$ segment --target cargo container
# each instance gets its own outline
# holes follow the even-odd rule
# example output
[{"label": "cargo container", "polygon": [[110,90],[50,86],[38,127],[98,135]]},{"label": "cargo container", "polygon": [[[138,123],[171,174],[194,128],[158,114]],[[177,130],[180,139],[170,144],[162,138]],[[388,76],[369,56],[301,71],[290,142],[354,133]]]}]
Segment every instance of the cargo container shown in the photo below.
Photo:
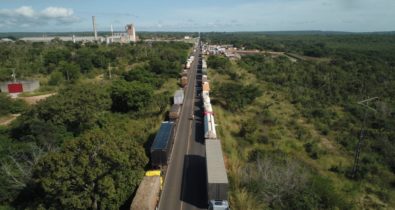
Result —
[{"label": "cargo container", "polygon": [[181,86],[184,87],[188,84],[188,78],[186,76],[182,76],[181,79]]},{"label": "cargo container", "polygon": [[12,84],[8,84],[8,92],[11,93],[22,93],[23,91],[23,87],[22,83],[16,83]]},{"label": "cargo container", "polygon": [[181,74],[181,76],[187,76],[188,73],[187,69],[184,69]]},{"label": "cargo container", "polygon": [[213,111],[211,103],[204,103],[204,112],[207,113],[213,113]]},{"label": "cargo container", "polygon": [[190,69],[192,62],[191,61],[187,61],[186,66],[187,69]]},{"label": "cargo container", "polygon": [[207,91],[202,91],[203,104],[204,103],[211,103],[209,95],[209,92]]},{"label": "cargo container", "polygon": [[222,152],[221,143],[219,140],[215,139],[216,140],[207,140],[205,141],[207,177],[207,193],[208,197],[209,209],[218,210],[216,209],[226,210],[230,209],[227,201],[228,193],[228,181]]},{"label": "cargo container", "polygon": [[207,69],[207,62],[204,60],[202,60],[202,67],[203,69]]},{"label": "cargo container", "polygon": [[173,121],[177,120],[179,118],[181,107],[179,104],[173,104],[169,113],[169,119]]},{"label": "cargo container", "polygon": [[173,141],[172,134],[173,134],[174,122],[170,122],[164,121],[166,122],[162,122],[161,126],[158,132],[157,133],[155,138],[151,147],[151,163],[153,167],[159,167],[167,165],[167,161],[170,154],[171,154],[171,150]]},{"label": "cargo container", "polygon": [[160,170],[156,170],[154,171],[147,171],[144,177],[137,190],[130,207],[130,210],[155,210],[157,206],[159,199],[161,189],[162,181],[161,172]]},{"label": "cargo container", "polygon": [[176,91],[174,95],[173,100],[174,104],[179,104],[177,105],[183,104],[184,96],[184,90],[182,89],[180,89]]},{"label": "cargo container", "polygon": [[204,82],[202,86],[203,87],[203,91],[208,91],[209,93],[210,89],[209,84],[208,82]]},{"label": "cargo container", "polygon": [[207,75],[203,75],[202,78],[202,85],[204,82],[208,82],[208,80]]},{"label": "cargo container", "polygon": [[215,124],[214,117],[212,113],[205,113],[204,118],[204,135],[205,139],[216,139],[217,137],[215,126]]}]

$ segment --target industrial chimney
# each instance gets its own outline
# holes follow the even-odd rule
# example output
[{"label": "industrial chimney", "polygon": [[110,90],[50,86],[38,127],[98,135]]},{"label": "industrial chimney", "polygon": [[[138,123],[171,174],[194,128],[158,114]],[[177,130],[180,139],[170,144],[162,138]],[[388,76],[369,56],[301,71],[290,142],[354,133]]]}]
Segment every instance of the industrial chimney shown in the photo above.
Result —
[{"label": "industrial chimney", "polygon": [[92,16],[93,29],[94,33],[94,38],[96,42],[97,40],[97,35],[96,24],[96,20],[95,16]]},{"label": "industrial chimney", "polygon": [[128,36],[128,40],[131,42],[136,42],[136,33],[135,28],[133,24],[130,24],[126,25],[125,29]]}]

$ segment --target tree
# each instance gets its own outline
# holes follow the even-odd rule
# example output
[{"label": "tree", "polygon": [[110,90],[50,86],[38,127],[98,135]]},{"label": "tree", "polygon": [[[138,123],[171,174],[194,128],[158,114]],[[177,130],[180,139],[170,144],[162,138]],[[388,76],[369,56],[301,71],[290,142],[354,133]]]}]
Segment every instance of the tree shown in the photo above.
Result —
[{"label": "tree", "polygon": [[50,75],[50,77],[48,83],[49,85],[56,86],[61,84],[64,80],[64,76],[62,72],[58,71],[53,71]]},{"label": "tree", "polygon": [[224,83],[216,90],[214,90],[214,95],[219,98],[226,102],[226,107],[228,110],[235,111],[240,110],[254,101],[256,97],[259,97],[262,93],[262,92],[257,86],[253,85],[245,85],[237,83]]},{"label": "tree", "polygon": [[93,130],[74,140],[67,142],[61,151],[49,153],[38,164],[34,173],[34,182],[38,188],[43,193],[40,205],[42,207],[60,209],[117,209],[127,200],[137,187],[144,173],[144,166],[149,162],[145,155],[143,147],[128,137],[123,136],[113,131]]},{"label": "tree", "polygon": [[77,64],[65,62],[66,61],[61,61],[58,68],[63,74],[66,80],[73,83],[77,81],[80,77],[80,68]]},{"label": "tree", "polygon": [[130,112],[128,111],[140,112],[149,105],[150,105],[153,99],[154,92],[153,87],[147,84],[136,81],[132,82],[128,82],[121,80],[114,82],[111,90],[112,108],[114,111],[121,112]]},{"label": "tree", "polygon": [[9,114],[14,114],[22,112],[26,110],[27,110],[27,103],[20,99],[14,100],[10,98],[10,97],[3,93],[0,93],[0,116],[6,115]]},{"label": "tree", "polygon": [[[59,94],[48,98],[44,101],[41,102],[31,110],[17,119],[16,125],[12,130],[13,137],[22,140],[38,141],[38,137],[53,136],[55,132],[61,136],[65,136],[65,131],[70,132],[74,135],[78,135],[84,131],[93,127],[97,120],[100,113],[110,110],[111,100],[108,93],[104,87],[102,86],[91,84],[86,84],[84,85],[77,85],[69,86],[65,89],[61,90]],[[41,131],[46,131],[50,134],[40,134]],[[53,142],[54,140],[49,139],[48,141],[44,140],[44,142]]]},{"label": "tree", "polygon": [[123,73],[123,76],[126,81],[139,81],[143,83],[146,83],[158,88],[162,85],[163,81],[154,74],[145,68],[143,67],[136,67],[127,72]]}]

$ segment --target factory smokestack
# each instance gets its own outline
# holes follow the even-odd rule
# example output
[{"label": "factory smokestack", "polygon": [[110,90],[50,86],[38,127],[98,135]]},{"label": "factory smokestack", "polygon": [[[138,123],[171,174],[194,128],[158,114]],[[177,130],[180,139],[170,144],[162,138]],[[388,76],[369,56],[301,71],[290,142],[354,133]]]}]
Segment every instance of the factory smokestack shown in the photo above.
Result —
[{"label": "factory smokestack", "polygon": [[94,33],[94,38],[96,42],[97,40],[97,35],[96,24],[96,20],[95,16],[92,16],[93,29]]}]

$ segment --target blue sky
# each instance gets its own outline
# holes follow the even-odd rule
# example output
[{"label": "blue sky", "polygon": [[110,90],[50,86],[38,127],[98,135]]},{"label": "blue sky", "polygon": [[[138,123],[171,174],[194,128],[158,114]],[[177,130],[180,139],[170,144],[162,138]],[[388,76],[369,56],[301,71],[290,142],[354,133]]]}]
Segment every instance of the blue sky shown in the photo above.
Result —
[{"label": "blue sky", "polygon": [[96,15],[98,29],[109,31],[111,23],[116,30],[121,30],[125,24],[134,23],[137,30],[146,31],[282,31],[305,30],[348,31],[356,32],[377,31],[395,31],[395,0],[211,0],[190,1],[172,0],[123,0],[0,0],[0,32],[13,32],[18,31],[27,32],[88,31],[92,29],[91,16]]}]

